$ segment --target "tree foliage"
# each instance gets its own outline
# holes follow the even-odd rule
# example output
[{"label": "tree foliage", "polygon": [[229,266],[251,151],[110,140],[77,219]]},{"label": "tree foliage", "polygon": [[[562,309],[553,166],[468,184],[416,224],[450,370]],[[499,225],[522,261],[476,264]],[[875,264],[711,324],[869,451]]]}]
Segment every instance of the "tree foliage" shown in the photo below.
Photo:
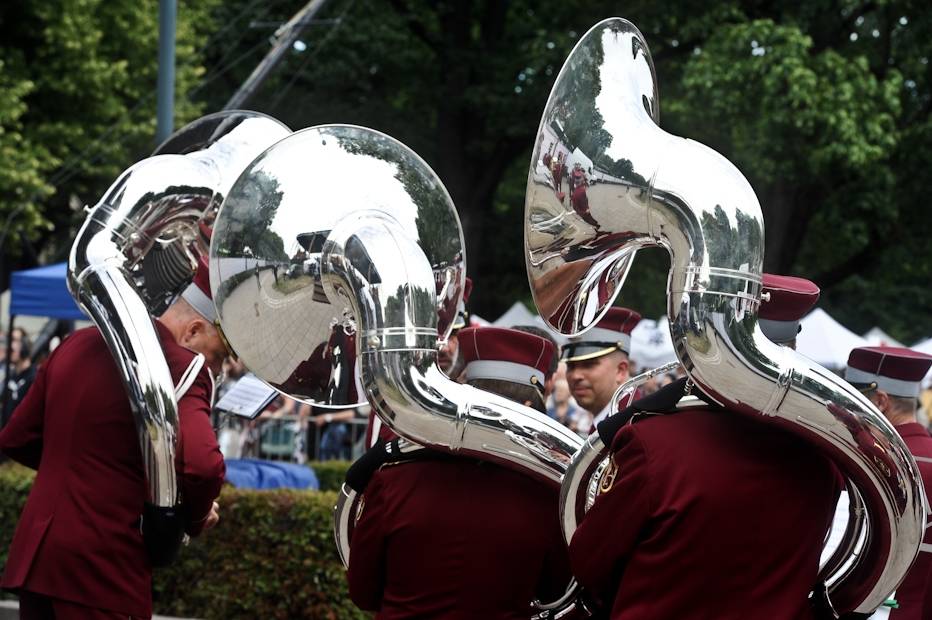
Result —
[{"label": "tree foliage", "polygon": [[[670,132],[702,141],[723,153],[748,177],[764,208],[767,270],[811,277],[823,287],[823,306],[859,332],[876,324],[909,342],[928,335],[932,257],[927,249],[932,226],[923,211],[925,174],[932,160],[929,58],[932,51],[932,14],[913,0],[824,0],[771,3],[732,0],[628,3],[498,0],[330,0],[247,106],[276,116],[295,129],[328,122],[355,123],[379,129],[409,145],[434,168],[450,192],[464,226],[469,273],[477,283],[470,307],[484,316],[497,316],[515,299],[529,299],[522,248],[523,198],[530,152],[550,86],[574,43],[593,23],[621,11],[643,31],[654,57],[660,89],[661,125]],[[16,172],[0,171],[0,208],[7,214],[27,196],[30,207],[16,220],[34,235],[41,222],[69,220],[68,197],[91,200],[141,149],[152,130],[152,107],[132,108],[154,83],[155,1],[149,0],[139,9],[123,1],[68,0],[54,11],[45,0],[0,8],[2,102],[0,148],[18,153]],[[185,3],[179,37],[179,115],[220,109],[269,48],[269,35],[305,4],[303,0],[201,0]],[[640,252],[621,297],[649,317],[663,313],[666,258],[662,252]],[[196,43],[207,39],[197,31],[214,33],[203,47],[207,74],[198,74]],[[101,134],[106,135],[90,159],[78,155]],[[595,122],[581,111],[580,122]]]},{"label": "tree foliage", "polygon": [[[7,225],[4,254],[16,254],[20,244],[12,242],[21,234],[39,242],[47,252],[61,258],[82,218],[75,208],[95,201],[121,171],[154,148],[158,29],[158,1],[98,0],[15,0],[0,4],[0,155],[0,216]],[[180,9],[177,32],[177,118],[181,121],[198,116],[204,106],[183,96],[200,78],[205,71],[198,61],[198,50],[214,28],[208,16],[219,0],[200,0]]]},{"label": "tree foliage", "polygon": [[[925,290],[932,258],[923,250],[931,229],[921,211],[922,172],[928,159],[930,18],[915,3],[823,0],[807,3],[712,2],[626,3],[623,15],[638,24],[650,44],[659,76],[661,123],[668,131],[705,142],[733,161],[750,180],[765,210],[767,270],[813,277],[824,289],[823,304],[853,328],[863,331],[876,323],[909,341],[927,335],[915,304],[892,303],[902,296],[930,307],[930,293]],[[614,3],[420,1],[416,0],[342,0],[331,2],[319,17],[340,22],[320,22],[305,33],[307,52],[294,52],[252,104],[297,127],[326,122],[353,122],[378,128],[410,145],[435,168],[452,195],[464,224],[470,273],[478,283],[471,304],[478,313],[495,316],[517,298],[529,299],[523,273],[522,238],[523,196],[530,151],[548,91],[569,50],[589,25],[619,11]],[[641,252],[622,296],[649,316],[663,313],[666,259],[661,252]],[[266,10],[284,19],[302,3],[282,1]],[[580,122],[595,121],[581,110]]]}]

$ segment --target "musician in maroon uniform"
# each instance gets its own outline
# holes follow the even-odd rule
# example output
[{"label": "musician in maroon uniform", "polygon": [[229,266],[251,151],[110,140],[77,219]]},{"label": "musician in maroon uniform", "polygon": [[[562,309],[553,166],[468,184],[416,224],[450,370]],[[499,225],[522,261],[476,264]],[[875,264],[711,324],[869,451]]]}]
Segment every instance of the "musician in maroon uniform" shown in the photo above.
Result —
[{"label": "musician in maroon uniform", "polygon": [[574,169],[569,177],[571,204],[575,212],[586,222],[598,230],[601,226],[598,222],[592,215],[589,208],[587,192],[589,183],[581,164],[577,162],[574,166]]},{"label": "musician in maroon uniform", "polygon": [[816,284],[804,278],[769,274],[763,274],[762,291],[765,297],[760,306],[758,323],[765,336],[774,343],[786,346],[795,350],[796,346],[796,338],[801,328],[800,321],[816,304],[820,295],[820,290]]},{"label": "musician in maroon uniform", "polygon": [[[714,618],[718,620],[744,620],[748,618],[802,619],[814,617],[807,597],[817,582],[820,553],[841,485],[837,471],[829,461],[793,435],[712,406],[656,415],[638,414],[613,437],[611,465],[602,479],[597,499],[577,530],[569,547],[574,576],[609,611],[611,620],[655,618]],[[683,394],[684,378],[645,399],[662,400],[669,389]]]},{"label": "musician in maroon uniform", "polygon": [[[441,618],[451,620],[527,619],[531,614],[529,604],[534,598],[556,599],[569,582],[569,568],[558,520],[558,489],[498,465],[424,450],[402,463],[382,465],[364,488],[364,507],[353,532],[348,575],[351,599],[362,609],[377,611],[377,620],[404,618]],[[545,370],[555,352],[552,343],[531,334],[496,328],[467,328],[460,332],[460,349],[466,360],[466,382],[542,410]]]},{"label": "musician in maroon uniform", "polygon": [[611,399],[618,387],[630,378],[632,367],[628,358],[631,348],[631,332],[641,319],[641,314],[626,308],[612,307],[595,326],[580,336],[572,339],[562,348],[562,357],[567,363],[566,377],[572,394],[578,404],[593,415],[592,429],[612,413],[628,405],[624,402],[617,409]]},{"label": "musician in maroon uniform", "polygon": [[[863,392],[891,423],[903,439],[918,464],[927,496],[932,496],[932,438],[916,417],[920,383],[932,364],[932,356],[905,348],[880,346],[856,348],[849,355],[845,379]],[[899,605],[890,612],[891,620],[919,620],[930,617],[922,614],[928,581],[932,578],[932,554],[922,550],[917,559],[896,591],[894,597]],[[925,547],[932,543],[932,530],[927,530],[923,542]]]},{"label": "musician in maroon uniform", "polygon": [[[151,568],[140,530],[140,516],[149,495],[136,426],[117,367],[98,329],[89,327],[67,337],[40,369],[35,383],[0,435],[0,451],[38,472],[9,550],[1,586],[19,593],[21,618],[147,618],[151,616]],[[179,424],[176,464],[188,535],[195,535],[218,522],[216,499],[223,481],[224,465],[209,418],[214,383],[209,369],[218,372],[227,350],[213,322],[215,309],[209,299],[206,264],[202,263],[195,281],[155,324],[178,396]]]},{"label": "musician in maroon uniform", "polygon": [[562,179],[564,175],[564,171],[565,167],[563,159],[563,154],[559,153],[556,158],[551,160],[551,170],[554,182],[555,190],[557,196],[562,202],[566,194],[562,190]]}]

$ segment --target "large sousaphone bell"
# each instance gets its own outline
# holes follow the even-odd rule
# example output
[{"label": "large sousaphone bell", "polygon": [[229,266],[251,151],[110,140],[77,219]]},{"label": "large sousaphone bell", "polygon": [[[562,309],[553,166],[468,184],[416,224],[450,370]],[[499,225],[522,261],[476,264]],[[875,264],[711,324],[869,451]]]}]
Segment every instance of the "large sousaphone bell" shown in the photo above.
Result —
[{"label": "large sousaphone bell", "polygon": [[[253,162],[236,183],[218,213],[211,245],[211,286],[221,325],[236,353],[256,375],[288,396],[323,407],[368,401],[387,427],[417,445],[491,460],[557,485],[581,442],[577,435],[536,410],[446,378],[437,365],[438,345],[449,333],[465,280],[465,255],[458,215],[442,183],[424,161],[404,145],[378,131],[347,125],[328,125],[299,131],[273,146]],[[335,515],[335,535],[342,558],[347,562],[358,493],[345,485]]]},{"label": "large sousaphone bell", "polygon": [[290,133],[287,127],[265,115],[242,111],[232,111],[211,115],[178,131],[151,156],[124,170],[89,213],[71,248],[68,271],[68,287],[78,304],[100,329],[120,372],[136,422],[148,486],[149,506],[172,510],[179,499],[174,457],[179,422],[174,387],[151,316],[160,314],[192,279],[199,256],[205,255],[207,247],[199,224],[219,205],[244,167],[268,146]]},{"label": "large sousaphone bell", "polygon": [[[828,454],[846,476],[854,505],[862,506],[867,516],[863,548],[856,550],[857,519],[841,548],[852,557],[836,557],[823,568],[829,603],[836,612],[873,612],[898,585],[917,555],[925,521],[925,500],[918,469],[893,427],[868,400],[837,376],[791,350],[770,343],[757,327],[764,245],[762,213],[755,194],[742,174],[720,154],[694,141],[673,136],[658,128],[659,110],[654,67],[643,36],[629,21],[615,18],[599,23],[579,41],[556,80],[540,125],[527,187],[525,238],[528,275],[537,308],[552,327],[570,336],[588,329],[604,314],[621,288],[633,255],[639,247],[658,246],[668,250],[671,262],[667,288],[669,325],[677,355],[694,385],[726,409],[793,432]],[[567,540],[585,508],[589,480],[606,452],[596,434],[576,456],[563,484],[563,518]],[[586,173],[588,185],[567,205],[545,164],[551,143],[559,145]]]}]

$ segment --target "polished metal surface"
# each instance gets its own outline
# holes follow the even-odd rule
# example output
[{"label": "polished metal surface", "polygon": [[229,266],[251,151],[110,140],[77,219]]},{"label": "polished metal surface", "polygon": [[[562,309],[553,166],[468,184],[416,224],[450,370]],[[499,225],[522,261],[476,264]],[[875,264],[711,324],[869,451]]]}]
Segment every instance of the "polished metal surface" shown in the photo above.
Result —
[{"label": "polished metal surface", "polygon": [[[323,264],[324,284],[329,296],[352,296],[354,311],[360,322],[360,347],[362,381],[373,409],[392,430],[419,445],[496,462],[558,485],[572,454],[582,445],[579,436],[544,414],[502,397],[451,380],[437,367],[436,328],[437,315],[433,308],[433,280],[431,268],[422,251],[397,222],[372,211],[340,222],[333,230],[325,246]],[[388,271],[376,268],[388,264]]]},{"label": "polished metal surface", "polygon": [[[241,131],[229,133],[206,145],[206,150],[183,155],[159,155],[140,161],[122,173],[90,211],[71,248],[67,281],[73,297],[101,331],[116,362],[129,397],[139,434],[151,503],[165,507],[175,505],[178,496],[175,471],[174,454],[178,425],[174,387],[152,319],[192,279],[197,263],[197,223],[225,186],[224,180],[242,171],[229,168],[249,161],[276,140],[289,132],[282,124],[263,117],[264,130],[244,141]],[[157,269],[146,264],[159,255]],[[237,155],[233,158],[228,147],[235,148]]]},{"label": "polished metal surface", "polygon": [[349,567],[350,545],[353,529],[358,512],[360,495],[345,483],[341,487],[334,509],[333,532],[338,554],[344,567]]},{"label": "polished metal surface", "polygon": [[[272,386],[295,398],[324,406],[340,406],[366,398],[388,428],[419,446],[491,460],[558,486],[571,457],[581,445],[580,437],[536,410],[449,379],[437,366],[438,345],[449,332],[465,279],[465,258],[459,219],[444,186],[429,167],[408,148],[384,134],[360,127],[335,125],[309,128],[284,139],[257,159],[239,179],[218,213],[211,248],[211,284],[223,331],[247,367]],[[345,488],[335,509],[334,534],[342,560],[348,561],[350,536],[358,498]]]},{"label": "polished metal surface", "polygon": [[[403,349],[414,343],[433,350],[439,337],[448,336],[465,281],[465,256],[458,217],[446,190],[428,166],[415,154],[384,134],[358,127],[333,125],[305,129],[283,140],[252,163],[224,201],[215,226],[211,250],[211,284],[220,320],[232,347],[249,369],[271,386],[296,399],[324,407],[342,408],[366,402],[366,395],[357,381],[357,337],[371,338],[353,307],[353,296],[347,291],[335,293],[325,272],[324,257],[333,229],[373,212],[397,225],[426,259],[428,280],[419,284],[419,308],[385,307],[391,329],[378,335],[386,345]],[[345,249],[359,271],[350,275],[360,282],[373,282],[380,302],[401,303],[395,297],[412,286],[399,248],[387,247],[379,263],[367,256],[368,247],[353,237]],[[434,316],[432,327],[414,326],[414,318],[397,314],[409,311]]]},{"label": "polished metal surface", "polygon": [[[669,324],[676,352],[694,385],[727,409],[794,432],[827,453],[859,490],[867,517],[865,551],[855,558],[848,573],[828,586],[834,610],[868,612],[877,608],[901,581],[917,554],[925,522],[924,493],[916,465],[892,426],[868,400],[838,377],[791,350],[767,341],[757,326],[763,258],[764,227],[760,206],[747,180],[728,160],[704,145],[668,134],[659,128],[656,80],[647,46],[640,32],[628,21],[616,18],[599,23],[582,38],[564,65],[545,108],[531,164],[527,190],[525,236],[529,280],[540,314],[564,334],[575,334],[596,322],[620,291],[632,257],[639,248],[657,246],[667,249],[671,262],[667,291]],[[563,154],[582,171],[574,201],[566,206],[561,175],[546,172],[545,161]]]}]

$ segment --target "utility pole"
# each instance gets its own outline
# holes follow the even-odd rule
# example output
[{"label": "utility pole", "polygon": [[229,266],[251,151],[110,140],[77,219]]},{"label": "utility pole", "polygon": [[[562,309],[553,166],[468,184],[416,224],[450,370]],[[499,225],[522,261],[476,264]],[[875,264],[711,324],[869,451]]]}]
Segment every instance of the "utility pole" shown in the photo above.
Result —
[{"label": "utility pole", "polygon": [[159,9],[159,38],[157,92],[157,115],[156,144],[160,144],[172,134],[174,126],[173,116],[174,110],[175,57],[177,0],[160,0]]},{"label": "utility pole", "polygon": [[316,13],[326,4],[327,0],[312,0],[285,24],[278,29],[273,36],[273,47],[224,107],[223,110],[239,109],[250,98],[266,79],[271,71],[297,39]]}]

